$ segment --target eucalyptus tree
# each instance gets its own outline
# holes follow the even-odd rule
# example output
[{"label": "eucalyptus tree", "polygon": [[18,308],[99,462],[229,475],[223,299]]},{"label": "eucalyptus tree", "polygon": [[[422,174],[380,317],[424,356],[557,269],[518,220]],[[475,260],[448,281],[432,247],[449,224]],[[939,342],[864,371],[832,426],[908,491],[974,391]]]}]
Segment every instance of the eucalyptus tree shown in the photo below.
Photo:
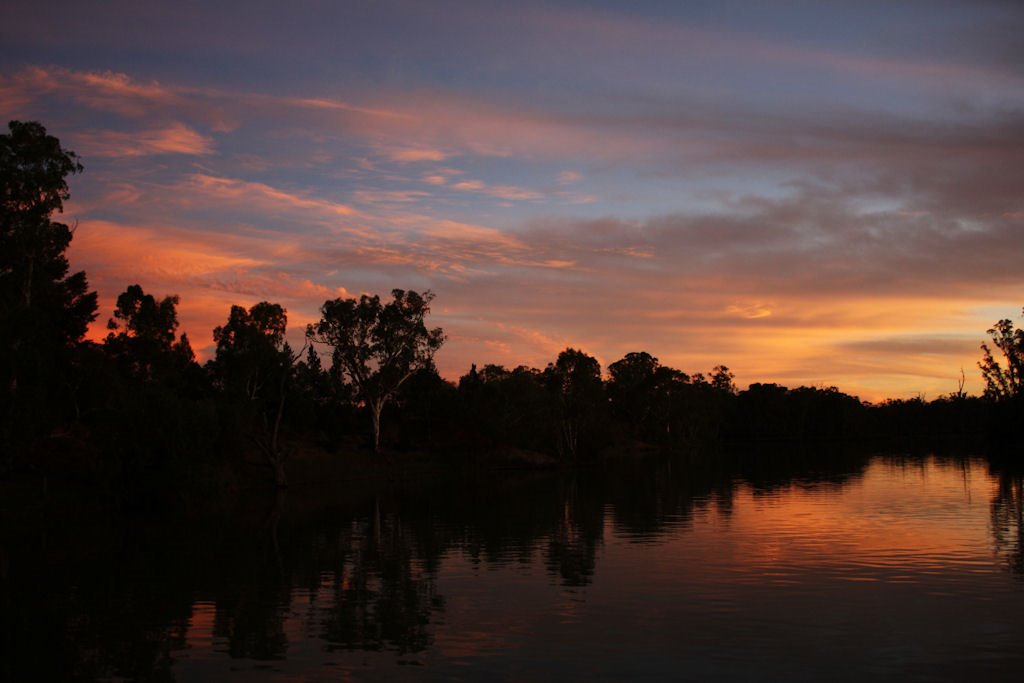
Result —
[{"label": "eucalyptus tree", "polygon": [[71,415],[78,415],[78,386],[80,379],[81,346],[86,330],[96,315],[96,292],[91,292],[83,271],[71,273],[66,253],[75,231],[53,217],[63,211],[63,203],[69,198],[68,177],[83,170],[76,154],[67,150],[37,122],[10,121],[7,133],[0,135],[0,387],[0,470],[14,450],[7,447],[7,443],[48,429]]},{"label": "eucalyptus tree", "polygon": [[1004,357],[1005,367],[997,360],[988,344],[982,343],[983,357],[979,364],[986,385],[985,392],[986,397],[998,400],[1024,396],[1024,328],[1015,329],[1013,322],[1007,318],[997,322],[988,332],[993,344]]},{"label": "eucalyptus tree", "polygon": [[428,329],[425,322],[434,296],[429,290],[423,293],[394,289],[391,302],[383,303],[379,296],[362,295],[358,300],[354,298],[327,300],[321,308],[321,320],[307,327],[307,339],[331,347],[335,365],[353,387],[357,399],[370,409],[373,423],[373,448],[379,453],[381,442],[381,416],[384,409],[404,382],[418,370],[428,366],[446,338],[441,328]]},{"label": "eucalyptus tree", "polygon": [[10,121],[9,133],[0,135],[0,379],[4,386],[0,419],[7,425],[13,424],[19,403],[27,416],[48,410],[48,395],[65,381],[71,356],[68,351],[83,339],[88,325],[96,317],[97,297],[95,292],[89,292],[85,272],[69,273],[69,264],[65,254],[73,235],[72,228],[52,218],[63,211],[63,203],[69,196],[67,177],[84,170],[75,153],[68,150],[39,123]]},{"label": "eucalyptus tree", "polygon": [[576,459],[584,449],[583,445],[588,441],[589,433],[599,423],[602,404],[603,390],[600,365],[597,359],[577,349],[568,348],[561,352],[555,362],[548,365],[544,372],[545,386],[558,398],[560,417],[557,444],[559,455],[564,458]]},{"label": "eucalyptus tree", "polygon": [[145,293],[140,284],[129,285],[118,297],[113,315],[107,322],[108,334],[104,341],[104,347],[109,354],[118,360],[129,374],[144,381],[162,381],[182,372],[186,366],[194,362],[194,354],[186,334],[177,335],[179,324],[177,315],[178,295],[169,295],[158,301],[153,295]]},{"label": "eucalyptus tree", "polygon": [[261,399],[274,386],[275,380],[279,380],[283,354],[286,344],[284,340],[287,326],[287,313],[282,306],[263,301],[247,309],[238,305],[231,306],[227,323],[214,329],[213,338],[216,344],[216,355],[209,367],[218,384],[227,391],[239,394],[250,400]]},{"label": "eucalyptus tree", "polygon": [[232,305],[227,323],[214,329],[213,336],[216,346],[216,356],[207,366],[215,382],[230,399],[235,399],[247,415],[251,437],[273,471],[276,484],[281,487],[287,486],[288,481],[285,469],[288,452],[282,447],[280,436],[289,386],[294,380],[296,362],[302,353],[294,353],[285,339],[287,324],[287,312],[281,305],[264,301],[247,308]]},{"label": "eucalyptus tree", "polygon": [[657,358],[646,352],[629,352],[620,360],[612,363],[608,366],[609,378],[607,389],[610,405],[616,417],[623,420],[635,430],[639,430],[645,424],[652,409],[653,398],[652,393],[652,383],[660,366]]}]

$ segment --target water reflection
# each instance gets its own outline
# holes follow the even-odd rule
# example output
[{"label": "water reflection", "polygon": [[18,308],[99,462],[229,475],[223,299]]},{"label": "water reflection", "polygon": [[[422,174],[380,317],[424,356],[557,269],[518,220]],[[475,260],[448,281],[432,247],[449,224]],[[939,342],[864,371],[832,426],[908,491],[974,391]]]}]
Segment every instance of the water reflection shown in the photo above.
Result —
[{"label": "water reflection", "polygon": [[1014,471],[1003,468],[996,468],[997,488],[991,504],[992,526],[996,552],[1006,558],[1006,564],[1012,572],[1024,577],[1024,477],[1020,471]]},{"label": "water reflection", "polygon": [[[1003,621],[1004,611],[1024,608],[1020,582],[1006,582],[1005,566],[1022,575],[1022,475],[975,460],[846,457],[812,458],[798,453],[745,453],[706,462],[629,461],[566,475],[473,474],[408,488],[385,488],[338,503],[330,490],[296,489],[219,521],[69,519],[55,510],[40,509],[38,520],[0,529],[0,587],[4,680],[176,679],[362,675],[372,678],[401,677],[400,665],[421,664],[445,678],[499,663],[512,677],[537,675],[555,660],[578,668],[566,672],[636,674],[638,650],[651,676],[684,670],[741,677],[754,665],[767,674],[789,671],[795,642],[814,643],[860,662],[854,643],[871,644],[875,675],[904,661],[939,662],[954,651],[966,661],[986,651],[988,674],[1023,656],[1002,646],[1024,635],[1024,627]],[[807,671],[828,672],[835,661],[815,653]],[[938,635],[931,622],[944,615],[957,624]],[[667,636],[687,632],[685,643]],[[885,649],[904,638],[899,652]]]}]

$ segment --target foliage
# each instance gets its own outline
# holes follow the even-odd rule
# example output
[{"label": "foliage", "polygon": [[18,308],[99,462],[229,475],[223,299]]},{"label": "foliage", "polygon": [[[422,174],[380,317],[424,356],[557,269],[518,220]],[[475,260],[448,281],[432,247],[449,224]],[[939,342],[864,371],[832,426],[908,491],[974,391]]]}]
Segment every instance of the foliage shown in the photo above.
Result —
[{"label": "foliage", "polygon": [[1010,319],[1004,319],[997,322],[988,332],[996,349],[1000,351],[1004,357],[1005,367],[995,358],[988,344],[982,343],[983,359],[978,363],[986,384],[985,395],[989,399],[1002,400],[1024,396],[1024,328],[1016,329]]},{"label": "foliage", "polygon": [[511,371],[500,365],[488,364],[478,371],[475,365],[459,380],[458,391],[464,427],[460,435],[464,448],[477,451],[492,451],[501,447],[508,447],[544,453],[555,448],[557,440],[551,436],[556,432],[557,406],[553,394],[544,387],[542,371],[521,365]]},{"label": "foliage", "polygon": [[281,371],[287,323],[287,312],[278,304],[273,304],[264,301],[256,304],[247,310],[239,305],[232,306],[227,323],[214,329],[213,338],[216,343],[216,357],[210,364],[210,371],[225,390],[240,394],[251,400],[261,397],[267,386]]},{"label": "foliage", "polygon": [[392,290],[393,300],[385,304],[376,296],[363,295],[359,300],[342,298],[326,301],[321,308],[322,319],[307,327],[307,339],[332,347],[335,366],[352,385],[359,400],[370,408],[373,419],[373,443],[375,452],[380,449],[380,420],[383,409],[406,380],[417,370],[427,366],[445,339],[442,329],[428,330],[425,323],[433,296],[430,290],[421,295],[413,291]]},{"label": "foliage", "polygon": [[561,352],[554,363],[548,365],[544,373],[544,382],[549,391],[553,393],[557,400],[560,421],[556,442],[559,456],[568,459],[575,459],[593,447],[593,431],[599,421],[603,400],[603,390],[600,365],[596,358],[576,349],[568,348]]},{"label": "foliage", "polygon": [[6,440],[12,427],[31,430],[43,426],[34,424],[53,412],[71,370],[72,348],[81,341],[90,322],[96,317],[97,293],[89,292],[85,272],[70,273],[65,253],[74,234],[67,225],[53,220],[53,214],[63,212],[63,203],[69,196],[67,176],[83,171],[76,155],[66,149],[38,123],[10,121],[8,134],[0,135],[0,379],[4,388],[0,405],[3,430],[0,440]]},{"label": "foliage", "polygon": [[417,371],[405,382],[395,396],[396,419],[392,421],[398,432],[395,439],[403,449],[410,450],[426,447],[435,450],[449,449],[458,447],[455,435],[459,417],[458,391],[452,383],[441,377],[435,365],[431,363]]},{"label": "foliage", "polygon": [[108,320],[107,327],[109,331],[104,343],[107,352],[117,359],[126,372],[136,378],[145,381],[155,381],[181,375],[187,366],[194,364],[195,357],[186,334],[177,337],[178,321],[176,308],[180,298],[176,296],[167,296],[158,302],[152,295],[146,294],[140,285],[130,285],[118,298],[113,316]]},{"label": "foliage", "polygon": [[748,438],[825,438],[854,437],[863,433],[863,406],[858,399],[841,392],[835,387],[800,387],[792,389],[773,383],[754,383],[746,390],[738,393],[730,430],[733,435]]},{"label": "foliage", "polygon": [[284,467],[288,452],[282,447],[280,437],[286,402],[295,374],[296,355],[285,340],[287,314],[282,306],[264,301],[256,304],[247,310],[240,306],[232,306],[227,323],[213,330],[213,338],[217,345],[216,356],[208,365],[208,369],[220,388],[239,405],[249,435],[263,453],[267,463],[274,471],[276,483],[280,486],[286,485],[287,479]]}]

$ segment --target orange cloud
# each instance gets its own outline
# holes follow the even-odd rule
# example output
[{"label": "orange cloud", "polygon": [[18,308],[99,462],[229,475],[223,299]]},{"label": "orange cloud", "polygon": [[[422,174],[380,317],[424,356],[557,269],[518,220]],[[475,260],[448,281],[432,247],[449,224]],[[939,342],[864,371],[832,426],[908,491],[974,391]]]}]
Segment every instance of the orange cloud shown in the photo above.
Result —
[{"label": "orange cloud", "polygon": [[771,306],[760,303],[750,303],[748,304],[732,304],[725,309],[726,313],[735,315],[749,319],[755,319],[768,317],[772,315]]},{"label": "orange cloud", "polygon": [[172,276],[176,278],[199,276],[239,268],[247,268],[262,265],[263,261],[238,255],[230,244],[216,245],[209,235],[138,226],[131,226],[100,220],[90,220],[76,231],[72,246],[76,260],[92,264],[89,273],[111,269],[143,275]]},{"label": "orange cloud", "polygon": [[519,238],[492,228],[447,220],[435,221],[424,229],[424,233],[438,238],[475,244],[494,244],[512,250],[522,250],[526,247]]},{"label": "orange cloud", "polygon": [[[448,187],[456,190],[478,192],[501,199],[514,200],[520,200],[539,199],[543,197],[541,193],[521,187],[506,185],[489,185],[479,180],[464,180],[452,184]],[[444,178],[435,175],[435,179],[439,178],[443,184]]]},{"label": "orange cloud", "polygon": [[214,152],[213,140],[209,137],[204,136],[184,124],[175,122],[164,128],[133,132],[111,131],[96,131],[89,133],[80,133],[75,136],[75,146],[80,153],[100,157],[129,157],[164,154],[208,155]]},{"label": "orange cloud", "polygon": [[313,210],[319,213],[334,216],[348,216],[354,213],[352,208],[345,204],[313,198],[299,194],[284,191],[263,183],[246,181],[203,174],[194,174],[188,178],[188,186],[221,202],[225,200],[245,203],[250,206],[254,204],[268,208],[279,208],[284,207]]},{"label": "orange cloud", "polygon": [[455,183],[451,185],[452,188],[457,190],[470,191],[481,190],[485,188],[485,184],[481,181],[475,180],[468,180]]},{"label": "orange cloud", "polygon": [[488,186],[485,191],[488,195],[502,199],[521,200],[539,199],[543,197],[541,193],[524,188],[514,186],[502,185]]},{"label": "orange cloud", "polygon": [[275,235],[254,235],[246,240],[246,253],[240,253],[238,236],[176,228],[120,224],[101,220],[88,220],[79,225],[69,253],[75,267],[85,269],[92,287],[100,292],[100,315],[90,331],[90,338],[101,340],[105,333],[103,327],[113,308],[117,294],[131,284],[138,283],[155,295],[177,294],[181,299],[179,310],[182,331],[187,332],[200,358],[209,358],[212,353],[212,329],[223,323],[232,305],[250,306],[262,300],[280,302],[288,309],[291,340],[300,346],[304,325],[316,319],[316,310],[324,300],[350,295],[344,287],[328,285],[287,269],[297,265],[282,258],[293,251]]},{"label": "orange cloud", "polygon": [[404,204],[413,203],[431,196],[430,192],[414,190],[398,190],[394,191],[372,190],[360,190],[353,193],[353,198],[356,202],[368,204],[393,203]]},{"label": "orange cloud", "polygon": [[411,148],[405,149],[397,149],[387,153],[390,159],[403,163],[408,163],[428,161],[442,161],[448,157],[443,151],[433,149]]}]

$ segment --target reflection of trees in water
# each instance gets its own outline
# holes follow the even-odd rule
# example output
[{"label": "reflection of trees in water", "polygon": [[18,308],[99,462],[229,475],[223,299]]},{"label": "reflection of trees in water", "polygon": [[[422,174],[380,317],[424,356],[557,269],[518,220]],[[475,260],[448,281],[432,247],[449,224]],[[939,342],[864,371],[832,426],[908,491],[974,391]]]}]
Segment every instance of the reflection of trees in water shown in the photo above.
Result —
[{"label": "reflection of trees in water", "polygon": [[227,641],[229,654],[233,657],[244,657],[261,660],[283,659],[289,643],[284,629],[284,618],[291,602],[291,586],[286,575],[279,542],[278,531],[286,500],[286,490],[278,489],[261,528],[251,536],[255,546],[237,554],[249,561],[230,565],[234,572],[223,572],[216,592],[214,634]]},{"label": "reflection of trees in water", "polygon": [[401,654],[422,651],[432,644],[432,635],[429,626],[433,613],[444,609],[443,599],[437,593],[434,575],[426,570],[416,551],[415,540],[397,514],[381,515],[378,507],[373,518],[339,531],[337,542],[345,557],[343,564],[330,575],[329,584],[325,589],[331,604],[322,623],[321,636],[331,648],[370,650],[395,649]]},{"label": "reflection of trees in water", "polygon": [[[71,528],[45,542],[36,529],[3,538],[9,565],[3,582],[2,644],[16,653],[0,672],[13,680],[69,677],[174,680],[174,656],[198,630],[211,627],[215,646],[235,658],[270,660],[286,658],[294,637],[319,639],[325,649],[388,651],[403,655],[431,648],[434,622],[446,606],[435,581],[445,556],[456,553],[475,562],[497,566],[538,561],[565,586],[584,586],[601,579],[596,553],[605,541],[605,524],[610,521],[618,533],[646,543],[689,523],[697,512],[711,507],[728,516],[738,480],[765,489],[788,481],[785,472],[759,453],[745,472],[715,462],[699,467],[664,458],[628,459],[573,473],[471,475],[346,503],[314,503],[299,488],[252,515],[190,523],[176,519],[122,526],[103,526],[95,539]],[[1011,482],[992,510],[1002,519],[1013,510],[1016,522],[993,525],[1017,534],[1010,542],[1020,563],[1020,478]],[[214,603],[212,623],[206,624],[192,606],[198,602]],[[820,475],[839,483],[859,468],[847,467]]]},{"label": "reflection of trees in water", "polygon": [[1006,557],[1008,568],[1015,573],[1024,575],[1024,473],[1017,471],[997,471],[998,485],[991,504],[992,527],[996,552]]},{"label": "reflection of trees in water", "polygon": [[607,498],[612,507],[616,529],[624,535],[641,540],[646,540],[667,533],[676,528],[689,526],[696,512],[706,509],[713,504],[726,515],[731,511],[734,477],[725,468],[691,466],[666,458],[655,458],[639,464],[622,465],[608,477]]},{"label": "reflection of trees in water", "polygon": [[443,601],[436,594],[433,573],[425,571],[412,537],[396,512],[381,513],[378,503],[370,514],[353,518],[328,518],[283,526],[282,521],[283,498],[280,494],[268,517],[258,547],[232,555],[248,560],[234,562],[235,573],[221,582],[216,595],[216,617],[215,634],[226,639],[230,656],[263,660],[284,658],[289,646],[286,621],[292,614],[303,620],[304,635],[322,638],[330,649],[395,650],[400,653],[421,651],[432,643],[428,627],[433,612],[443,608]]},{"label": "reflection of trees in water", "polygon": [[552,528],[548,536],[545,552],[546,566],[549,572],[560,576],[565,586],[584,586],[591,583],[596,567],[596,551],[603,541],[603,506],[601,498],[586,490],[577,477],[571,477],[566,481],[562,490],[562,514],[554,518]]}]

